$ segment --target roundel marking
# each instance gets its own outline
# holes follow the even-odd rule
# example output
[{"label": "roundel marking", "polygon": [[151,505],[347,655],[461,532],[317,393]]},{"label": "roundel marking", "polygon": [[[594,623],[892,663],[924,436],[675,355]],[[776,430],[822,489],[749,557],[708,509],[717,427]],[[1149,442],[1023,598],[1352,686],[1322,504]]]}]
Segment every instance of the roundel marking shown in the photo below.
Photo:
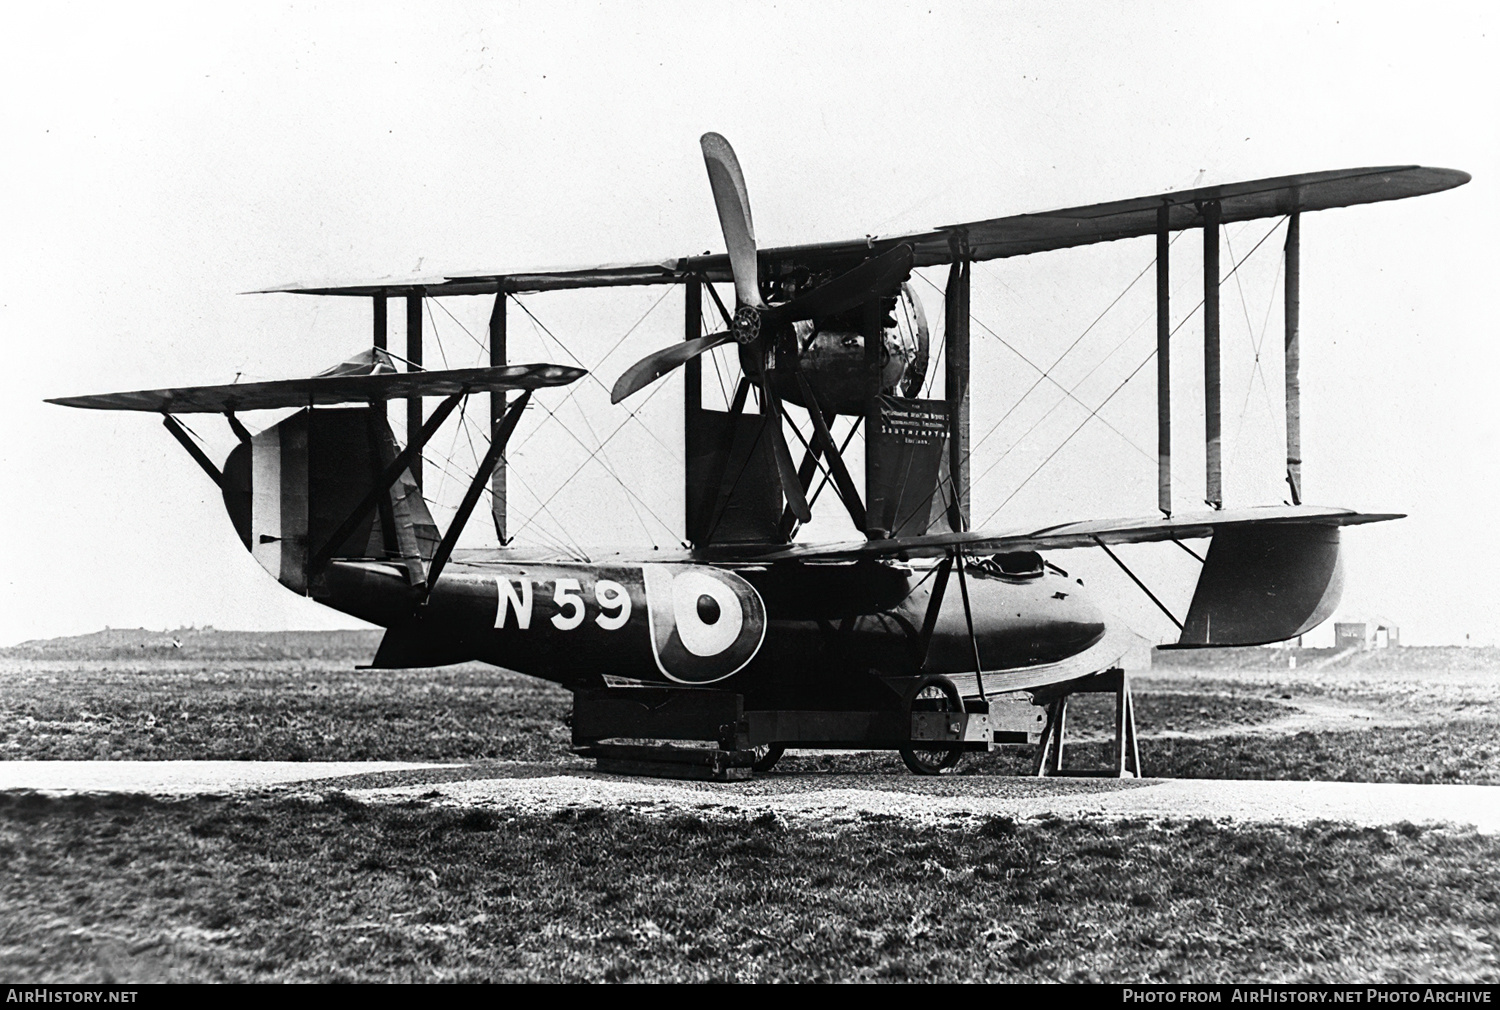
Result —
[{"label": "roundel marking", "polygon": [[730,586],[699,571],[688,571],[675,576],[672,585],[672,603],[677,632],[685,649],[696,657],[710,657],[718,655],[734,644],[744,626],[744,611],[735,593]]},{"label": "roundel marking", "polygon": [[648,604],[652,648],[657,667],[668,679],[680,683],[700,685],[725,679],[742,669],[757,654],[766,634],[765,603],[751,584],[731,571],[704,566],[654,564],[642,566]]}]

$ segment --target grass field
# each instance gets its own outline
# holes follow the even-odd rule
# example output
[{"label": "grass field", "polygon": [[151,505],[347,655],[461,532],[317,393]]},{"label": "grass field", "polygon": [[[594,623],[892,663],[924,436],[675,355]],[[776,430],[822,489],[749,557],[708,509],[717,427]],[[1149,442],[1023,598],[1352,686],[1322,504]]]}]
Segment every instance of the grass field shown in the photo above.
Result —
[{"label": "grass field", "polygon": [[[0,759],[512,760],[573,763],[565,723],[571,696],[550,684],[478,664],[421,671],[356,670],[372,656],[379,632],[290,633],[113,631],[0,650]],[[1500,655],[1494,649],[1404,649],[1336,657],[1331,651],[1300,650],[1298,669],[1287,669],[1287,653],[1262,649],[1159,653],[1157,667],[1134,678],[1142,760],[1147,774],[1162,777],[1319,779],[1365,781],[1500,783]],[[1072,707],[1070,762],[1082,767],[1104,764],[1105,745],[1087,741],[1109,735],[1113,700],[1082,695]],[[893,754],[809,753],[785,758],[780,771],[894,771],[902,766]],[[1020,774],[1031,767],[1031,747],[1007,747],[964,763],[964,773]]]},{"label": "grass field", "polygon": [[1439,829],[1229,827],[1212,823],[967,820],[939,826],[880,816],[843,824],[787,822],[773,815],[733,819],[592,809],[539,817],[490,810],[361,804],[338,792],[316,799],[195,800],[0,797],[0,974],[25,981],[930,980],[1047,981],[1500,981],[1500,892],[1493,871],[1500,840]]},{"label": "grass field", "polygon": [[321,658],[291,660],[134,658],[25,661],[0,659],[0,757],[43,759],[447,760],[474,759],[552,760],[567,756],[569,694],[543,682],[479,664],[425,671],[358,671],[348,660]]},{"label": "grass field", "polygon": [[[57,798],[0,793],[0,974],[24,982],[149,981],[699,980],[1274,981],[1500,982],[1500,840],[1453,829],[1250,826],[1224,823],[956,817],[939,823],[878,814],[795,817],[581,807],[546,815],[418,800],[367,804],[335,790],[308,798],[287,794],[167,801],[131,796]],[[0,650],[0,758],[147,758],[515,760],[585,768],[568,748],[566,691],[479,664],[432,671],[365,671],[375,633],[122,632]],[[1169,656],[1134,682],[1146,773],[1165,776],[1500,783],[1500,711],[1492,684],[1500,657],[1484,650],[1407,650],[1383,655],[1300,654],[1297,671],[1271,650]],[[905,773],[891,753],[790,753],[773,774]],[[1075,699],[1070,764],[1103,763],[1113,698]],[[1031,749],[1013,746],[966,760],[961,774],[1027,774]]]}]

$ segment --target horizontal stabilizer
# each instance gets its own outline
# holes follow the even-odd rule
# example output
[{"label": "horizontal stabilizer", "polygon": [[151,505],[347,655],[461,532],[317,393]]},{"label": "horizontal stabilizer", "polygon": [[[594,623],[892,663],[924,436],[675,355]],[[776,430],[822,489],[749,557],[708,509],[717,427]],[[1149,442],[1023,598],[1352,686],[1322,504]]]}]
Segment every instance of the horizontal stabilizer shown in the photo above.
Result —
[{"label": "horizontal stabilizer", "polygon": [[[1340,508],[1302,505],[1256,507],[1172,516],[1086,521],[1046,527],[1036,530],[952,532],[842,544],[776,546],[753,555],[755,560],[811,560],[830,561],[882,557],[909,558],[940,558],[960,548],[967,554],[989,554],[1031,550],[1040,551],[1111,545],[1208,538],[1225,529],[1282,525],[1341,527],[1403,518],[1401,514],[1368,514]],[[739,547],[749,560],[750,548]]]},{"label": "horizontal stabilizer", "polygon": [[414,397],[522,390],[567,385],[587,374],[584,369],[554,364],[530,364],[501,367],[483,367],[435,371],[377,372],[370,374],[325,374],[307,378],[123,392],[48,399],[49,403],[91,409],[144,411],[160,413],[225,413],[251,410],[359,403]]}]

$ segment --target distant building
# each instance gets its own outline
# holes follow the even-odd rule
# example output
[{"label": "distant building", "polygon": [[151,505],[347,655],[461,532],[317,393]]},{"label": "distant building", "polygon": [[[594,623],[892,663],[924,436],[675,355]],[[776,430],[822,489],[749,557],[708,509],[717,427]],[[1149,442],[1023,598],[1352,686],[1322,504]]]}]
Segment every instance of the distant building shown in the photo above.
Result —
[{"label": "distant building", "polygon": [[1348,618],[1334,622],[1335,649],[1351,649],[1391,648],[1400,647],[1399,626],[1382,618],[1355,619]]}]

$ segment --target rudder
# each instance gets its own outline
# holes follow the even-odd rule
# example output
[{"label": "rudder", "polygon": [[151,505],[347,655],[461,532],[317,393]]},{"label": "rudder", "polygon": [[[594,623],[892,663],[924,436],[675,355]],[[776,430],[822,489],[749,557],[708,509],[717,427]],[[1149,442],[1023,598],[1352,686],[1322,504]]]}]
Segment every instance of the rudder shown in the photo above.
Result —
[{"label": "rudder", "polygon": [[413,585],[425,582],[426,566],[441,538],[410,470],[404,470],[374,511],[328,552],[327,542],[359,504],[399,452],[396,442],[380,407],[303,409],[244,441],[231,452],[224,466],[223,497],[235,529],[258,563],[287,587],[306,596],[319,573],[310,568],[321,552],[333,557],[387,560],[403,564]]}]

